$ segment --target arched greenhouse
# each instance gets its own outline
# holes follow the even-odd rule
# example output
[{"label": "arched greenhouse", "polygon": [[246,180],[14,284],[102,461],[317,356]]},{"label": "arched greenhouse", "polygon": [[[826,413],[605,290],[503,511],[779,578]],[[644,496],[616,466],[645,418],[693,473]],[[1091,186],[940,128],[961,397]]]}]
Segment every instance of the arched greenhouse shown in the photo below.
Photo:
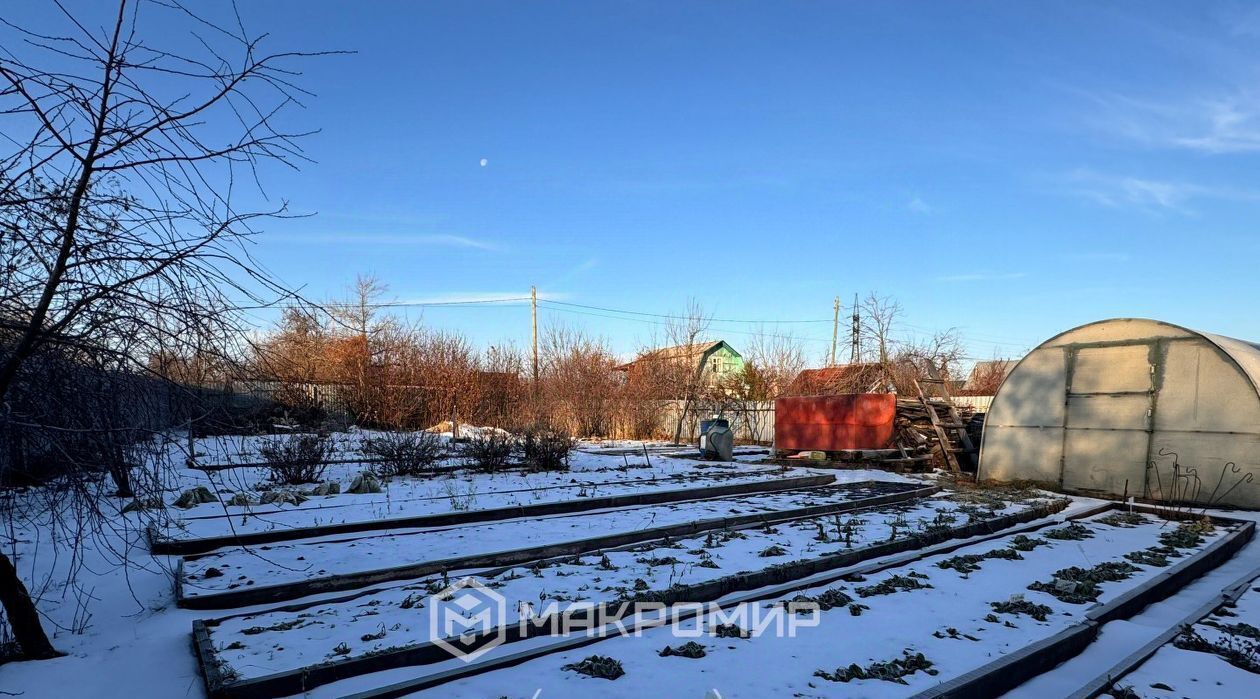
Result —
[{"label": "arched greenhouse", "polygon": [[1260,345],[1152,320],[1116,319],[1091,323],[1062,333],[1037,347],[1018,363],[999,388],[986,418],[978,477],[1003,481],[1026,480],[1050,483],[1068,491],[1116,496],[1130,495],[1160,501],[1189,500],[1260,509]]}]

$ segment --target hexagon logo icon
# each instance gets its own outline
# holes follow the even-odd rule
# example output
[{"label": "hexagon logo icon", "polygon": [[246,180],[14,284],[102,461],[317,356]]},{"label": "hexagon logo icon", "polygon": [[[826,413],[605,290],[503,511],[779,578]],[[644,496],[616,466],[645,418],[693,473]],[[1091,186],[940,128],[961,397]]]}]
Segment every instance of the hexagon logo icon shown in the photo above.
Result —
[{"label": "hexagon logo icon", "polygon": [[[433,643],[465,662],[470,662],[503,643],[507,634],[507,603],[504,597],[475,579],[466,577],[431,596],[428,600],[430,637]],[[468,644],[476,642],[475,646],[470,649]]]}]

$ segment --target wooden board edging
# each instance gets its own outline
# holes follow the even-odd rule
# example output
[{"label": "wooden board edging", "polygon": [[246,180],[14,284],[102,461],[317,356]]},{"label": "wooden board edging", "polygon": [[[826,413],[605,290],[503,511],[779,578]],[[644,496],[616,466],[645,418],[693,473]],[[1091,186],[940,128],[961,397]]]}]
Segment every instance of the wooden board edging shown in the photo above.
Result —
[{"label": "wooden board edging", "polygon": [[748,524],[771,524],[792,519],[846,512],[857,509],[901,502],[930,495],[940,490],[936,485],[884,495],[830,504],[701,520],[519,549],[428,561],[367,571],[359,571],[266,586],[246,586],[212,594],[191,596],[183,594],[185,579],[182,565],[178,568],[175,581],[177,606],[190,609],[223,609],[286,601],[317,594],[349,590],[385,582],[410,579],[447,571],[513,565],[548,557],[571,555],[669,537],[682,537],[719,529],[739,527]]},{"label": "wooden board edging", "polygon": [[[1113,600],[1093,607],[1086,614],[1086,619],[1048,638],[915,695],[912,699],[981,699],[998,697],[1082,652],[1095,640],[1104,623],[1129,618],[1150,604],[1170,596],[1201,574],[1218,566],[1235,553],[1252,538],[1255,527],[1254,522],[1213,517],[1215,521],[1233,523],[1237,528],[1193,556],[1162,572]],[[1111,509],[1124,510],[1128,505],[1114,503]]]},{"label": "wooden board edging", "polygon": [[1184,628],[1194,624],[1211,614],[1222,605],[1234,602],[1250,589],[1253,582],[1260,577],[1260,568],[1255,568],[1233,583],[1222,592],[1194,611],[1183,617],[1146,644],[1091,680],[1066,699],[1095,699],[1155,654],[1158,650],[1181,634]]},{"label": "wooden board edging", "polygon": [[765,493],[833,484],[836,477],[828,473],[771,480],[767,479],[700,488],[668,490],[565,500],[485,509],[358,521],[191,539],[175,539],[164,537],[150,525],[149,534],[151,552],[157,555],[196,555],[226,547],[266,544],[340,534],[393,529],[448,526],[575,513],[600,509],[670,503],[757,493]]},{"label": "wooden board edging", "polygon": [[[866,561],[953,540],[981,536],[988,538],[1010,535],[1009,527],[1058,514],[1066,507],[1068,501],[1056,501],[989,520],[961,525],[945,531],[880,543],[830,556],[770,566],[757,571],[737,573],[672,591],[670,595],[650,595],[638,600],[628,600],[615,620],[622,620],[639,612],[637,605],[642,602],[672,604],[679,602],[706,604],[733,595],[791,583],[802,578],[856,565]],[[429,665],[449,660],[453,657],[446,648],[429,641],[366,656],[337,660],[233,683],[207,684],[211,696],[217,699],[259,699],[297,694],[338,680],[399,667]],[[506,643],[549,635],[541,632],[522,634],[520,625],[513,624],[506,628]],[[352,599],[355,595],[337,600],[323,600],[284,607],[269,611],[298,612],[313,606]],[[492,633],[464,642],[447,641],[470,650],[484,643]],[[925,555],[939,555],[954,548],[981,543],[977,541],[963,541],[956,547],[933,551]],[[201,623],[208,626],[245,615],[233,615]],[[536,628],[549,629],[550,620],[542,619]],[[1110,504],[1095,509],[1106,512]],[[812,587],[821,583],[809,582],[804,586]],[[213,653],[203,649],[203,653],[212,658]],[[1051,526],[1056,522],[1044,522],[1041,526]]]},{"label": "wooden board edging", "polygon": [[[437,672],[348,695],[345,699],[395,699],[455,680],[517,665],[539,657],[582,647],[604,640],[605,636],[597,634],[592,637],[582,636],[562,639],[544,646],[479,660],[469,664],[444,669]],[[1002,531],[922,552],[908,559],[889,561],[874,561],[848,569],[840,569],[823,578],[796,581],[790,584],[774,586],[723,599],[716,604],[722,608],[781,597],[793,592],[829,584],[847,575],[855,573],[867,574],[906,565],[925,558],[951,552],[963,547],[979,544],[993,539],[1061,524],[1063,520],[1051,520],[1012,530]],[[1068,520],[1096,515],[1113,508],[1111,503],[1105,503],[1068,516]],[[695,613],[678,615],[680,621],[690,619]]]}]

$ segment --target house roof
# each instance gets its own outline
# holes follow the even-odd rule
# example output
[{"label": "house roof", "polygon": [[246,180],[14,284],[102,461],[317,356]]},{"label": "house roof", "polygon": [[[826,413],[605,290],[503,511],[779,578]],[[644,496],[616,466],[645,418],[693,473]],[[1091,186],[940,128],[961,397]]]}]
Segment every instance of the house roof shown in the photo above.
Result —
[{"label": "house roof", "polygon": [[626,371],[635,364],[642,361],[668,360],[672,361],[683,360],[699,361],[706,356],[724,346],[737,356],[742,356],[736,350],[723,340],[709,342],[679,345],[660,348],[640,354],[635,360],[615,367],[616,370]]},{"label": "house roof", "polygon": [[880,363],[856,363],[802,370],[793,380],[784,395],[794,396],[819,395],[841,391],[848,392],[863,392],[880,379]]}]

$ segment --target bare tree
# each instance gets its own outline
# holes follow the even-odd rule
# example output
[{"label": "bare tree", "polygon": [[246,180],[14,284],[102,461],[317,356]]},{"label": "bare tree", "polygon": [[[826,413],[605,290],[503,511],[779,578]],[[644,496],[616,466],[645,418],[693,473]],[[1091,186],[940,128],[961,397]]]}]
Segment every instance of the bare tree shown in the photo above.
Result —
[{"label": "bare tree", "polygon": [[372,275],[358,275],[346,300],[328,302],[326,306],[334,329],[333,362],[336,368],[335,380],[351,388],[349,400],[352,411],[360,422],[367,424],[398,424],[400,392],[389,390],[391,385],[398,385],[397,366],[399,346],[413,340],[413,329],[404,327],[396,318],[380,312],[381,301],[389,287]]},{"label": "bare tree", "polygon": [[[259,218],[284,214],[284,204],[260,212],[245,208],[265,162],[294,166],[303,159],[296,140],[302,133],[281,127],[281,118],[305,93],[294,84],[293,62],[311,53],[263,51],[262,37],[248,34],[238,16],[231,25],[216,25],[173,0],[136,4],[121,0],[103,28],[61,6],[65,29],[48,33],[4,21],[0,41],[0,110],[5,138],[0,155],[0,224],[7,247],[0,321],[9,333],[0,352],[0,401],[7,398],[31,358],[50,345],[90,347],[136,369],[147,369],[144,350],[178,355],[189,337],[217,339],[226,354],[243,325],[242,304],[265,303],[282,293],[251,261],[243,245]],[[23,654],[32,659],[56,656],[13,564],[0,552],[0,598]],[[149,14],[165,13],[187,31],[147,32]]]},{"label": "bare tree", "polygon": [[862,335],[875,345],[879,364],[883,367],[887,367],[891,356],[895,327],[904,311],[897,300],[888,296],[880,296],[872,291],[861,304],[861,327]]},{"label": "bare tree", "polygon": [[772,400],[784,394],[791,382],[807,365],[806,353],[802,341],[790,333],[770,333],[759,327],[744,347],[746,383],[750,386],[750,395],[753,400]]},{"label": "bare tree", "polygon": [[684,313],[672,319],[667,327],[669,337],[676,347],[682,347],[681,357],[683,361],[677,362],[671,357],[664,358],[668,363],[669,370],[678,376],[677,384],[682,385],[684,401],[682,409],[679,414],[674,433],[674,442],[679,443],[686,418],[705,381],[705,366],[698,355],[698,348],[700,340],[708,331],[712,321],[712,315],[705,312],[701,304],[694,299],[689,299]]}]

